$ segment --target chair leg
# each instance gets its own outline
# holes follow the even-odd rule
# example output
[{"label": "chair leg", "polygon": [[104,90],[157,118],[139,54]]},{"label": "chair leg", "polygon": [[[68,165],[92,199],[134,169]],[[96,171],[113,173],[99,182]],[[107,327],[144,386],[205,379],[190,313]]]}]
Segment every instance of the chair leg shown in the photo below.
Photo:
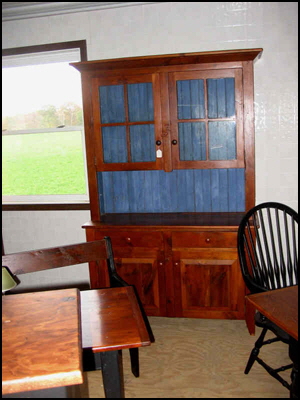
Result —
[{"label": "chair leg", "polygon": [[299,392],[298,388],[299,380],[299,352],[298,341],[297,341],[293,338],[292,337],[289,346],[289,354],[290,358],[293,363],[293,365],[291,375],[291,383],[290,398],[299,398],[298,394]]},{"label": "chair leg", "polygon": [[268,329],[264,327],[259,337],[255,343],[255,345],[251,352],[250,356],[247,363],[244,373],[247,374],[248,374],[253,365],[256,360],[264,341],[264,339]]},{"label": "chair leg", "polygon": [[130,351],[131,367],[132,372],[135,377],[139,377],[139,349],[137,348],[130,348],[129,351]]}]

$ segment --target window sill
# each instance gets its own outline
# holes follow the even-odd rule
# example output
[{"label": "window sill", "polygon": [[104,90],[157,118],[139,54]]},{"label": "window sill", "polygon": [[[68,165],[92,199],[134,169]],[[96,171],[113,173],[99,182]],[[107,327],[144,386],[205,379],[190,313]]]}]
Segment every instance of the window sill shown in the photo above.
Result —
[{"label": "window sill", "polygon": [[45,204],[39,203],[41,204],[2,204],[2,211],[44,211],[67,210],[90,210],[90,203],[56,203],[58,204],[52,203]]}]

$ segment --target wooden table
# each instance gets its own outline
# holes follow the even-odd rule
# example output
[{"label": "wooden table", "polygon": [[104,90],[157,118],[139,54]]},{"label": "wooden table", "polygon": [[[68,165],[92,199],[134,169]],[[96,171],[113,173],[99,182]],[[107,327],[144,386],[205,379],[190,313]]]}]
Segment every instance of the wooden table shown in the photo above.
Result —
[{"label": "wooden table", "polygon": [[104,387],[106,397],[115,398],[120,398],[124,397],[124,386],[122,366],[122,354],[120,350],[150,345],[151,343],[137,300],[133,287],[129,286],[125,287],[100,289],[94,290],[81,291],[81,304],[83,347],[85,349],[90,349],[95,353],[100,355]]},{"label": "wooden table", "polygon": [[285,288],[254,294],[246,296],[246,321],[249,332],[252,336],[255,332],[255,325],[254,316],[256,309],[295,339],[298,340],[298,285]]},{"label": "wooden table", "polygon": [[289,352],[290,357],[294,365],[292,375],[292,385],[290,397],[293,398],[298,398],[298,285],[285,288],[254,294],[246,296],[246,321],[250,335],[255,333],[255,324],[254,320],[255,310],[257,310],[282,329],[292,337]]},{"label": "wooden table", "polygon": [[79,384],[83,383],[82,364],[82,353],[79,305],[80,297],[78,289],[57,290],[2,296],[2,394],[6,394]]}]

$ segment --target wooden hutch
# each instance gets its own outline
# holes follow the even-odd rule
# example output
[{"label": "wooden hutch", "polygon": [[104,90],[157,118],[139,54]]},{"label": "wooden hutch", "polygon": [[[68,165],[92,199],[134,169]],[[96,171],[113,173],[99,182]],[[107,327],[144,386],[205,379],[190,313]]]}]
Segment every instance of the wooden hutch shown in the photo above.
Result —
[{"label": "wooden hutch", "polygon": [[[84,224],[88,241],[111,236],[117,269],[121,277],[136,287],[148,315],[156,316],[243,319],[245,287],[240,271],[237,250],[237,230],[242,214],[255,205],[253,61],[260,56],[262,49],[250,49],[152,56],[83,62],[70,64],[81,72],[83,97],[86,145],[91,212],[91,221]],[[107,277],[90,264],[91,287],[107,286]]]}]

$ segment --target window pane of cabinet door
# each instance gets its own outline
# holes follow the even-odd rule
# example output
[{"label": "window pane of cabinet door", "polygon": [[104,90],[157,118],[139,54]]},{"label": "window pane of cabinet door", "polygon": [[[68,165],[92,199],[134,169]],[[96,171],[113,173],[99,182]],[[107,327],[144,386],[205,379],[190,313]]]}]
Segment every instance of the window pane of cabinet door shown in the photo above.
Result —
[{"label": "window pane of cabinet door", "polygon": [[244,166],[243,150],[242,96],[242,74],[241,69],[235,69],[207,71],[181,72],[169,73],[170,102],[170,114],[172,153],[173,169],[187,168],[231,168]]},{"label": "window pane of cabinet door", "polygon": [[208,118],[218,118],[235,117],[235,83],[234,78],[220,78],[218,79],[207,79],[207,88]]},{"label": "window pane of cabinet door", "polygon": [[[128,112],[129,122],[150,122],[154,121],[154,112],[153,89],[152,81],[145,83],[127,84],[128,104]],[[156,157],[155,150],[155,136],[154,123],[148,124],[130,125],[130,144],[131,162],[146,162],[155,161]]]},{"label": "window pane of cabinet door", "polygon": [[208,121],[209,147],[209,160],[236,160],[236,121]]},{"label": "window pane of cabinet door", "polygon": [[130,127],[130,138],[131,160],[133,162],[148,162],[153,161],[154,163],[156,157],[155,152],[155,141],[154,124],[150,124],[148,125],[134,125]]},{"label": "window pane of cabinet door", "polygon": [[161,157],[156,157],[157,146],[156,142],[159,135],[160,115],[159,91],[157,73],[148,75],[130,76],[123,80],[119,77],[101,78],[95,78],[96,88],[97,93],[93,93],[94,98],[96,97],[98,105],[93,107],[95,148],[97,169],[106,170],[122,170],[161,169]]},{"label": "window pane of cabinet door", "polygon": [[128,84],[127,86],[128,100],[129,122],[137,122],[154,121],[154,113],[153,90],[153,86],[151,81],[146,83]]},{"label": "window pane of cabinet door", "polygon": [[206,160],[206,130],[204,122],[191,122],[181,123],[181,121],[178,125],[179,141],[179,148],[180,160],[190,161],[195,160]]},{"label": "window pane of cabinet door", "polygon": [[125,122],[125,105],[124,92],[123,85],[112,85],[110,86],[100,86],[99,89],[100,106],[101,112],[101,124],[116,123],[120,123]]},{"label": "window pane of cabinet door", "polygon": [[204,87],[204,79],[195,80],[178,80],[177,83],[178,119],[186,119],[205,118],[205,110]]},{"label": "window pane of cabinet door", "polygon": [[110,127],[103,127],[102,130],[103,154],[105,163],[124,163],[128,162],[127,150],[126,135],[126,128],[123,126],[112,126]]}]

